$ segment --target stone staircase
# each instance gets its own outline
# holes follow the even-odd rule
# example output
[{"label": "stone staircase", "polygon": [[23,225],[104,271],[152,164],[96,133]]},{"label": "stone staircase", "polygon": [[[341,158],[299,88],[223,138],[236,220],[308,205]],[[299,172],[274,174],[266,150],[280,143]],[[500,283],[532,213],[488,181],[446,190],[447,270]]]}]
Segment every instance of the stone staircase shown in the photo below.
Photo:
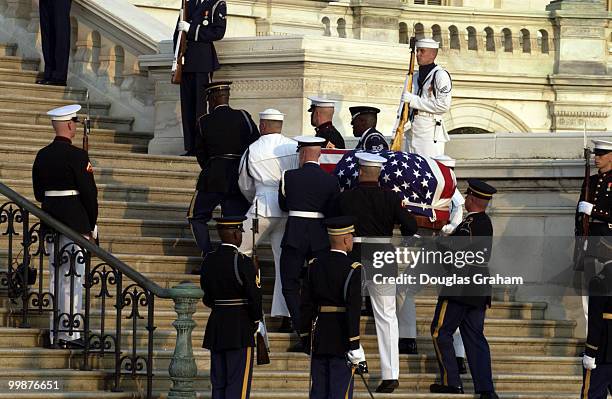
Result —
[{"label": "stone staircase", "polygon": [[[195,160],[181,157],[146,155],[146,147],[151,133],[131,131],[131,119],[109,117],[110,104],[91,103],[93,131],[90,137],[90,153],[99,189],[101,246],[163,287],[171,287],[186,280],[198,283],[198,277],[188,273],[199,264],[200,258],[185,217],[199,168]],[[584,342],[574,336],[576,322],[567,320],[547,320],[547,303],[524,303],[496,300],[488,314],[486,329],[493,355],[495,383],[501,397],[516,399],[576,398],[581,386],[581,365],[579,356]],[[44,349],[43,344],[43,329],[48,327],[48,315],[32,316],[30,328],[18,328],[19,317],[3,291],[0,301],[0,398],[134,398],[143,395],[142,380],[124,379],[123,392],[112,392],[114,359],[93,357],[93,371],[79,371],[82,357],[78,351]],[[52,140],[53,133],[44,111],[55,106],[84,101],[86,91],[76,88],[43,87],[34,84],[39,61],[17,57],[15,44],[0,45],[0,181],[32,200],[31,167],[36,151]],[[255,367],[252,398],[307,399],[309,361],[307,355],[284,352],[291,344],[289,334],[271,333],[271,365]],[[436,379],[437,367],[428,327],[436,304],[434,297],[417,297],[419,355],[401,355],[400,389],[390,395],[375,394],[375,398],[416,398],[441,399],[447,396],[428,394],[428,387]],[[160,300],[155,302],[154,371],[154,396],[165,397],[170,383],[168,369],[177,335],[171,324],[175,317],[172,301]],[[193,335],[194,351],[199,372],[196,384],[199,398],[209,398],[209,353],[201,348],[204,326],[210,311],[200,304],[194,318],[198,324]],[[371,372],[368,378],[369,385],[374,388],[379,380],[379,360],[372,318],[364,317],[362,321],[363,342]],[[9,380],[58,381],[59,391],[15,391],[9,389]],[[264,245],[260,251],[263,266],[266,311],[270,311],[272,266],[270,247]],[[6,269],[6,239],[0,236],[0,268]],[[126,338],[135,339],[142,351],[146,351],[146,336],[144,332],[134,337],[125,331]],[[357,380],[355,398],[369,397],[361,381]],[[92,315],[94,322],[100,314],[100,303],[93,298]],[[463,377],[468,392],[473,388],[469,377]],[[269,329],[274,330],[276,321],[270,320]],[[471,398],[473,395],[461,395],[456,398]]]}]

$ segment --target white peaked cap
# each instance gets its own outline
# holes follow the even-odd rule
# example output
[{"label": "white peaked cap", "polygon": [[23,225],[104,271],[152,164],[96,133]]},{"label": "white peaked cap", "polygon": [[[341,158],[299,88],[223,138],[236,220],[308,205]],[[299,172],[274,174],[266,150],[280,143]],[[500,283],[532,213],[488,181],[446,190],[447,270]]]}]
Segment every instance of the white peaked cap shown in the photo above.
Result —
[{"label": "white peaked cap", "polygon": [[385,158],[375,154],[364,152],[360,153],[356,153],[355,155],[359,160],[359,165],[369,167],[381,167],[387,161]]},{"label": "white peaked cap", "polygon": [[431,158],[433,159],[448,167],[454,168],[456,165],[456,160],[452,158],[447,155],[438,155]]},{"label": "white peaked cap", "polygon": [[439,44],[437,41],[430,38],[425,38],[418,40],[416,43],[416,48],[430,48],[437,49],[439,48]]},{"label": "white peaked cap", "polygon": [[308,98],[311,102],[310,110],[311,110],[315,107],[319,107],[334,108],[337,101],[318,97],[308,97]]},{"label": "white peaked cap", "polygon": [[611,141],[599,140],[592,140],[592,141],[594,145],[594,149],[599,150],[603,150],[612,151],[612,143]]},{"label": "white peaked cap", "polygon": [[275,109],[269,108],[259,113],[259,116],[260,120],[270,120],[283,121],[284,119],[285,114],[284,114],[279,111]]},{"label": "white peaked cap", "polygon": [[53,121],[67,121],[75,117],[76,117],[77,113],[82,109],[81,105],[73,104],[74,105],[69,105],[53,109],[47,112],[47,114],[51,119]]},{"label": "white peaked cap", "polygon": [[313,146],[320,146],[326,141],[324,138],[315,136],[298,136],[293,138],[294,140],[298,142],[298,149],[302,147]]}]

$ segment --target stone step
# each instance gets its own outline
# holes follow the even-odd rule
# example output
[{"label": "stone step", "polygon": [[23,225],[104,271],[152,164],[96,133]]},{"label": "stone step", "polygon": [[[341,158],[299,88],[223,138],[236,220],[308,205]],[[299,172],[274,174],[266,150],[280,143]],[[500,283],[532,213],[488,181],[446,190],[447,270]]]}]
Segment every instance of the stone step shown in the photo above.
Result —
[{"label": "stone step", "polygon": [[14,43],[0,43],[0,56],[15,56],[17,48],[17,45]]},{"label": "stone step", "polygon": [[26,83],[0,80],[0,93],[11,93],[19,96],[26,97],[44,98],[50,100],[63,100],[86,104],[86,91],[87,90],[68,86],[41,85],[33,83]]},{"label": "stone step", "polygon": [[[32,111],[45,112],[53,108],[59,107],[72,104],[80,103],[85,109],[86,105],[84,101],[77,101],[58,98],[49,98],[24,95],[10,94],[2,93],[4,94],[0,94],[0,108],[10,108],[15,107],[25,109]],[[108,112],[111,106],[111,103],[91,102],[90,105],[90,109],[91,115],[97,115],[108,116]]]},{"label": "stone step", "polygon": [[10,68],[6,68],[0,67],[0,81],[5,81],[25,83],[34,83],[40,76],[40,72],[36,70],[19,70]]},{"label": "stone step", "polygon": [[[92,128],[89,137],[89,143],[91,148],[95,148],[96,145],[102,143],[128,144],[146,147],[153,134],[146,132],[128,132],[111,129]],[[15,136],[22,138],[40,139],[44,137],[50,140],[54,137],[54,131],[51,125],[0,122],[0,135],[11,137]],[[74,140],[75,143],[82,143],[82,130],[79,130]]]},{"label": "stone step", "polygon": [[0,68],[16,70],[38,71],[40,64],[40,60],[32,58],[25,58],[17,56],[12,55],[0,56]]},{"label": "stone step", "polygon": [[[121,156],[122,153],[147,153],[148,146],[129,144],[105,143],[89,143],[89,150],[102,151],[106,151]],[[7,147],[23,145],[34,146],[42,148],[50,144],[52,140],[52,136],[38,139],[25,138],[17,136],[8,136],[2,135],[0,138],[0,145]],[[22,173],[17,173],[13,175],[9,174],[10,171],[18,170],[31,170],[31,164],[14,162],[4,163],[2,170],[7,169],[5,174],[7,178],[28,178]],[[82,146],[82,139],[75,138],[73,144],[81,149]],[[29,168],[23,167],[29,165]]]},{"label": "stone step", "polygon": [[[137,154],[122,154],[119,158],[113,154],[102,151],[92,150],[89,154],[94,166],[98,166],[112,168],[134,168],[156,170],[164,170],[194,172],[199,172],[200,168],[194,158],[190,157],[159,155]],[[36,154],[40,148],[33,146],[15,146],[10,149],[0,148],[0,156],[6,162],[13,162],[32,163]]]},{"label": "stone step", "polygon": [[[0,107],[0,122],[17,124],[21,123],[50,127],[52,123],[46,113],[48,109],[40,111],[30,109],[26,107],[25,109],[16,109],[10,106],[8,107]],[[134,119],[123,117],[113,117],[98,115],[91,115],[91,125],[93,129],[99,128],[108,129],[115,129],[123,132],[131,130]],[[81,120],[87,117],[85,113],[77,114]]]}]

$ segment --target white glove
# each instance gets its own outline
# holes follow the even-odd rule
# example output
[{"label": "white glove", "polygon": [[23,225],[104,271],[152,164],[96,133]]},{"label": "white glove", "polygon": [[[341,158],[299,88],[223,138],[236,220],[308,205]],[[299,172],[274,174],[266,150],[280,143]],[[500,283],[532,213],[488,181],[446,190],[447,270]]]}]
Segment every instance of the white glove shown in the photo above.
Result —
[{"label": "white glove", "polygon": [[584,355],[582,361],[584,368],[588,370],[592,370],[596,368],[595,358],[590,357],[586,355]]},{"label": "white glove", "polygon": [[452,224],[446,224],[446,225],[442,227],[441,232],[444,235],[448,235],[452,234],[455,230],[457,226],[456,226]]},{"label": "white glove", "polygon": [[92,238],[95,240],[98,238],[98,228],[97,224],[96,224],[93,231],[91,233]]},{"label": "white glove", "polygon": [[578,205],[578,212],[583,213],[587,215],[591,215],[594,205],[591,203],[584,201],[580,201]]},{"label": "white glove", "polygon": [[404,92],[402,95],[402,101],[406,103],[410,103],[413,99],[415,96],[415,95],[409,92]]},{"label": "white glove", "polygon": [[258,333],[263,337],[266,344],[266,347],[269,348],[269,340],[266,326],[264,322],[263,321],[259,321],[258,323],[258,327],[256,333]]},{"label": "white glove", "polygon": [[186,33],[188,32],[190,28],[190,24],[188,22],[184,21],[180,21],[178,24],[177,31],[182,31]]},{"label": "white glove", "polygon": [[354,365],[356,365],[366,360],[364,351],[362,346],[360,345],[358,349],[349,351],[347,353],[348,360]]},{"label": "white glove", "polygon": [[404,124],[403,129],[404,133],[406,133],[410,131],[412,127],[410,120],[409,120]]}]

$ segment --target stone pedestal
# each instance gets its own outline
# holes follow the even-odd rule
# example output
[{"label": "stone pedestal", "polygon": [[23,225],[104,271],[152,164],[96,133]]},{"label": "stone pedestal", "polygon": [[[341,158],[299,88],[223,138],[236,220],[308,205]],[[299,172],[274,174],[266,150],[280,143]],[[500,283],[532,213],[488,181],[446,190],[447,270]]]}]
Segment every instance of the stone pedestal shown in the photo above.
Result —
[{"label": "stone pedestal", "polygon": [[350,2],[353,10],[353,32],[356,39],[377,41],[395,43],[399,43],[399,19],[401,14],[402,2],[399,0],[354,0]]}]

